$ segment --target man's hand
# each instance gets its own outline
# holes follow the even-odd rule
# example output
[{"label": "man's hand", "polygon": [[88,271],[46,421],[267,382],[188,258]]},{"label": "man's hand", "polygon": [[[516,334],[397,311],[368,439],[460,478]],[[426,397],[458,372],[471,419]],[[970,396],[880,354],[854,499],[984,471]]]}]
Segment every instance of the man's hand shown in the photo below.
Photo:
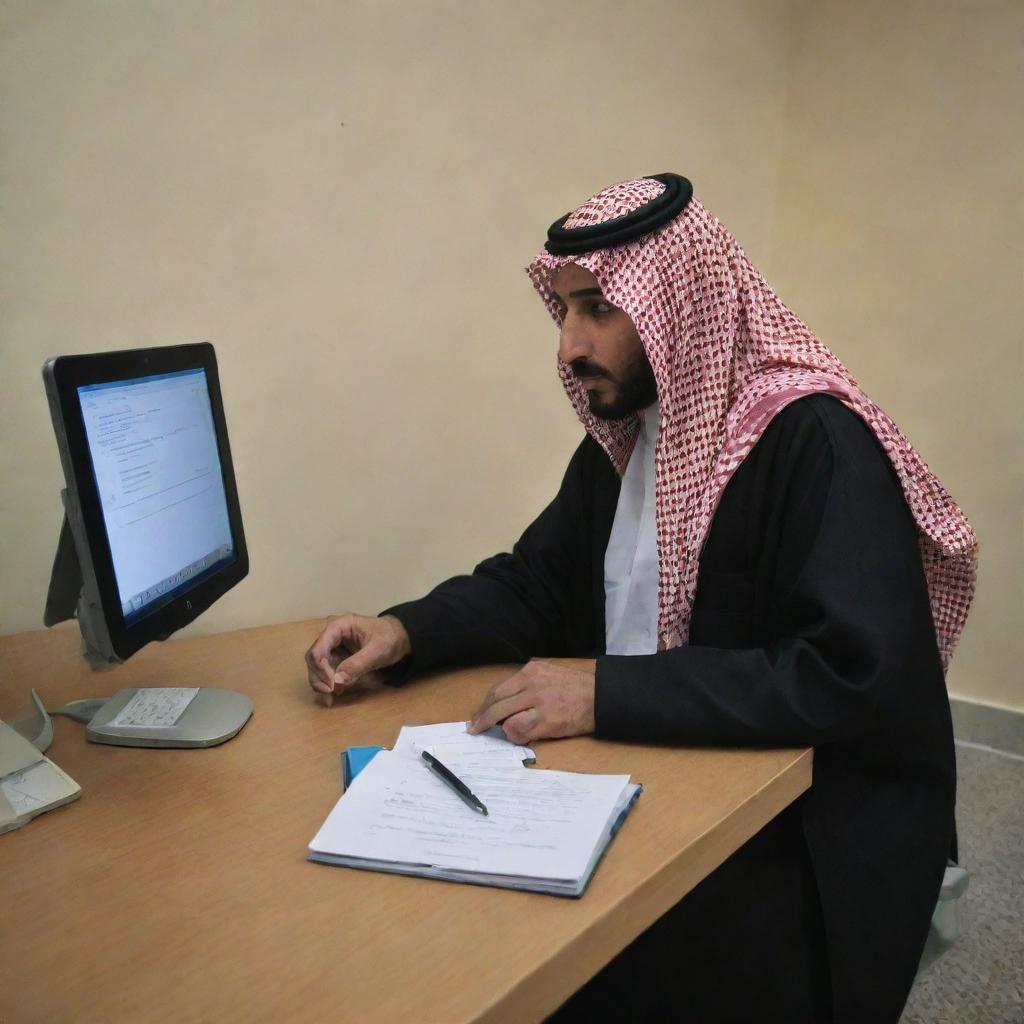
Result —
[{"label": "man's hand", "polygon": [[305,657],[310,685],[323,704],[330,706],[333,702],[333,694],[353,686],[358,680],[372,678],[375,671],[395,664],[411,652],[411,644],[407,633],[401,622],[393,616],[369,617],[352,614],[344,614],[329,619],[324,629],[306,653]]},{"label": "man's hand", "polygon": [[507,739],[519,744],[526,744],[536,739],[563,737],[592,733],[595,728],[594,705],[596,663],[595,659],[559,659],[555,661],[532,660],[514,675],[492,687],[471,722],[467,731],[473,734],[482,732],[501,722]]}]

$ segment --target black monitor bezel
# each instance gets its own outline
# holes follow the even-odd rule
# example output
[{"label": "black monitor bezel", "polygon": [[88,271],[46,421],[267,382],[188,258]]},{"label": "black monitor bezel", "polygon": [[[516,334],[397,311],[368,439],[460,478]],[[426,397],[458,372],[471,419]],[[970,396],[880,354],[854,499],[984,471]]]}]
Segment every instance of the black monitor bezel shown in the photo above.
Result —
[{"label": "black monitor bezel", "polygon": [[[209,342],[58,357],[48,365],[63,423],[65,453],[64,470],[68,489],[75,488],[104,618],[112,648],[122,661],[153,640],[163,640],[187,625],[248,574],[249,563],[223,405],[215,350]],[[196,369],[204,369],[214,424],[231,533],[235,550],[235,561],[161,607],[130,624],[126,624],[117,587],[109,541],[97,487],[78,392],[79,387]]]}]

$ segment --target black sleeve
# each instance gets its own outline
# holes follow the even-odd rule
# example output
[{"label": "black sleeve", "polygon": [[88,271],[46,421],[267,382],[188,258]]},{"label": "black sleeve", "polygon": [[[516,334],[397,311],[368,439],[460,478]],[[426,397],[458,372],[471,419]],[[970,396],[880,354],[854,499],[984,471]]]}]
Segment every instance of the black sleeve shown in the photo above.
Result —
[{"label": "black sleeve", "polygon": [[874,727],[888,691],[913,672],[935,672],[938,656],[915,527],[889,460],[861,419],[833,399],[797,402],[802,409],[768,439],[771,457],[755,460],[743,483],[745,503],[753,506],[747,543],[755,566],[698,580],[697,604],[705,591],[712,607],[701,628],[709,636],[749,635],[757,642],[705,646],[700,642],[645,656],[605,656],[598,658],[595,712],[598,736],[635,741],[737,745],[812,745],[854,737]]},{"label": "black sleeve", "polygon": [[395,606],[380,614],[392,614],[403,623],[411,639],[412,655],[384,675],[390,683],[400,683],[412,675],[451,665],[479,663],[524,662],[535,656],[565,656],[587,645],[579,634],[592,628],[579,609],[589,607],[588,519],[583,515],[588,468],[596,453],[605,458],[594,442],[586,438],[573,454],[556,497],[523,534],[510,553],[499,554],[479,564],[471,575],[459,575],[442,583],[422,599]]}]

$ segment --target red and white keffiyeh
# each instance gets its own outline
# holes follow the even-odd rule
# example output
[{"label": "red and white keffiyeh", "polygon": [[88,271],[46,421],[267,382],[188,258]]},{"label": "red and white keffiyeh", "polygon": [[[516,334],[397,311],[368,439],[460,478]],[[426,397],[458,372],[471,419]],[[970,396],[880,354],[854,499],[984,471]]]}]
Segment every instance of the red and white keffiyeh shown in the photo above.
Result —
[{"label": "red and white keffiyeh", "polygon": [[[561,326],[560,306],[551,295],[551,278],[562,266],[573,262],[594,274],[606,299],[629,315],[643,343],[657,383],[661,420],[655,461],[659,583],[659,650],[687,643],[701,551],[726,483],[778,412],[807,393],[834,394],[867,423],[890,458],[920,532],[919,539],[943,668],[947,666],[964,627],[976,585],[976,536],[963,513],[890,418],[866,396],[836,356],[782,303],[728,231],[693,197],[680,215],[652,233],[628,243],[573,256],[555,256],[543,250],[526,270],[556,323]],[[590,414],[585,391],[566,363],[559,361],[559,372],[570,399],[586,429],[603,446],[620,474],[624,472],[638,431],[637,415],[607,422]],[[600,223],[625,215],[659,195],[666,188],[660,181],[641,179],[617,184],[595,195],[568,217],[565,229]]]}]

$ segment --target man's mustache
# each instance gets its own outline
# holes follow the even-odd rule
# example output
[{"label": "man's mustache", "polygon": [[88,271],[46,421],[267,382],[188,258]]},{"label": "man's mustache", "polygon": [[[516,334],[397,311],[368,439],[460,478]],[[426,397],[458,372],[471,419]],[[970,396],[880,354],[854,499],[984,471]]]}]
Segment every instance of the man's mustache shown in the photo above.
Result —
[{"label": "man's mustache", "polygon": [[607,372],[599,366],[582,357],[573,360],[570,364],[570,368],[577,379],[585,379],[599,377],[608,377]]}]

